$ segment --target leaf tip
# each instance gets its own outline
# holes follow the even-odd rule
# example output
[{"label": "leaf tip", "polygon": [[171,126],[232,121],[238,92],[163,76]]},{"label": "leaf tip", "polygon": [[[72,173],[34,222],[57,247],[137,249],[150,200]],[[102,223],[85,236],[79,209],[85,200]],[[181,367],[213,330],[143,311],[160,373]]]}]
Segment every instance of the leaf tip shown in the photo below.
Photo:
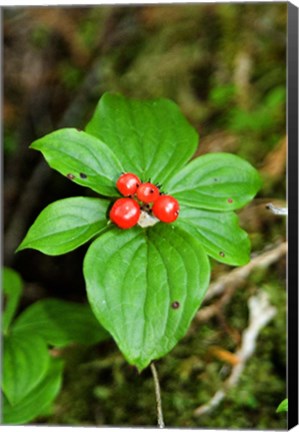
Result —
[{"label": "leaf tip", "polygon": [[30,149],[39,150],[39,143],[38,145],[39,140],[36,140],[32,142],[29,146]]},{"label": "leaf tip", "polygon": [[26,245],[22,244],[25,242],[21,242],[19,246],[15,249],[14,253],[17,253],[23,250],[24,249],[26,249]]}]

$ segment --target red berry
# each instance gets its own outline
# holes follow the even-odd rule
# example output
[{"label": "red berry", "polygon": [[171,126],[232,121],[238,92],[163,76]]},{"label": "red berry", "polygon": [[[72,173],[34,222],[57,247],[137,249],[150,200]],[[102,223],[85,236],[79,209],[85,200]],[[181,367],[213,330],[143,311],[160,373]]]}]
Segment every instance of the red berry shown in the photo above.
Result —
[{"label": "red berry", "polygon": [[127,196],[134,195],[136,192],[141,182],[140,180],[135,174],[131,173],[123,173],[119,178],[116,183],[116,186],[119,191],[123,196]]},{"label": "red berry", "polygon": [[150,203],[155,202],[160,195],[160,191],[158,187],[155,185],[151,183],[147,182],[148,183],[143,183],[138,187],[137,194],[137,198],[141,201],[145,203]]},{"label": "red berry", "polygon": [[180,209],[178,201],[173,197],[169,195],[161,195],[155,202],[152,209],[154,216],[156,216],[160,221],[168,223],[174,222],[177,218],[179,214],[179,209]]},{"label": "red berry", "polygon": [[119,198],[113,205],[111,209],[109,214],[111,221],[115,223],[118,227],[124,229],[128,229],[136,225],[139,219],[140,215],[140,208],[138,203],[134,200],[130,198]]}]

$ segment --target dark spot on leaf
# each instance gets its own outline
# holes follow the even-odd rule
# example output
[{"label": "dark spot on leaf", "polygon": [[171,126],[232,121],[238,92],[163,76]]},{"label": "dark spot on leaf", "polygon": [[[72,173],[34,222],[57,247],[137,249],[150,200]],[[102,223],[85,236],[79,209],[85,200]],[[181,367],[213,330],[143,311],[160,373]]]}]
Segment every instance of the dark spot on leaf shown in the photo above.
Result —
[{"label": "dark spot on leaf", "polygon": [[225,257],[225,255],[223,251],[220,251],[219,254],[221,257]]},{"label": "dark spot on leaf", "polygon": [[87,175],[83,173],[80,173],[80,177],[83,179],[86,179],[87,177]]},{"label": "dark spot on leaf", "polygon": [[70,180],[73,180],[75,177],[73,174],[69,173],[69,175],[68,173],[66,177]]},{"label": "dark spot on leaf", "polygon": [[172,308],[174,309],[178,309],[180,307],[180,303],[178,301],[174,301],[171,305]]},{"label": "dark spot on leaf", "polygon": [[217,182],[218,180],[218,178],[214,178],[214,182]]},{"label": "dark spot on leaf", "polygon": [[233,199],[231,198],[230,198],[226,201],[229,203],[233,203]]}]

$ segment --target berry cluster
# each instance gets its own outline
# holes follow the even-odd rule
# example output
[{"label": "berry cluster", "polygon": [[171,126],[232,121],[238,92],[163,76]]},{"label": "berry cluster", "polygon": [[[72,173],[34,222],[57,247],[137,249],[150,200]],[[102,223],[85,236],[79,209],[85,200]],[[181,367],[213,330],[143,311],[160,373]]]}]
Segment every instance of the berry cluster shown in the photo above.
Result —
[{"label": "berry cluster", "polygon": [[112,207],[109,215],[112,222],[122,229],[129,229],[137,224],[141,214],[141,210],[153,215],[158,219],[163,222],[169,223],[173,222],[177,219],[179,212],[179,205],[176,199],[169,195],[164,194],[160,191],[160,187],[149,182],[142,182],[134,173],[123,173],[116,182],[116,186],[118,190],[124,197],[117,200]]}]

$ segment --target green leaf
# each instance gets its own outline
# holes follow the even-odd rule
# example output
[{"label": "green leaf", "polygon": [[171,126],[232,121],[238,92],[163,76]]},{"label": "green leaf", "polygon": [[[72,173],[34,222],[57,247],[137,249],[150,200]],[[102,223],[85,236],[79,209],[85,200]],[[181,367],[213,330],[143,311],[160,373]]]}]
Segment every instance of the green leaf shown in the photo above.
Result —
[{"label": "green leaf", "polygon": [[159,223],[148,229],[136,228],[124,231],[117,229],[107,232],[92,243],[86,255],[83,266],[89,302],[96,316],[103,326],[110,332],[129,363],[135,365],[141,371],[154,359],[158,359],[170,351],[185,334],[191,321],[199,307],[208,287],[210,272],[209,261],[199,242],[188,233],[172,225]]},{"label": "green leaf", "polygon": [[215,153],[198,157],[175,175],[165,186],[165,190],[173,195],[178,200],[180,204],[193,207],[213,210],[228,211],[240,208],[251,201],[261,186],[261,181],[258,172],[246,161],[235,155],[224,153]]},{"label": "green leaf", "polygon": [[288,410],[288,400],[287,398],[283,400],[279,405],[276,410],[277,413],[282,412],[287,412]]},{"label": "green leaf", "polygon": [[73,250],[85,243],[94,236],[102,231],[107,225],[107,218],[106,214],[110,201],[95,198],[79,197],[69,198],[57,201],[49,205],[40,213],[17,250],[18,251],[29,248],[38,250],[48,255],[60,255]]},{"label": "green leaf", "polygon": [[109,334],[102,328],[90,309],[89,305],[78,304],[55,299],[41,300],[28,307],[17,319],[14,325],[14,330],[17,334],[19,331],[31,334],[39,334],[47,343],[56,347],[63,347],[72,343],[93,344],[108,338]]},{"label": "green leaf", "polygon": [[11,405],[5,396],[3,399],[3,424],[23,424],[27,423],[39,415],[44,412],[44,411],[56,397],[60,390],[62,381],[63,363],[60,359],[51,359],[50,366],[46,375],[42,381],[20,401],[15,405]]},{"label": "green leaf", "polygon": [[232,265],[243,265],[249,262],[250,258],[250,242],[247,233],[240,228],[238,216],[233,212],[227,212],[223,213],[192,208],[182,207],[180,211],[180,215],[176,225],[180,226],[191,234],[197,237],[206,251],[208,255],[221,262]]},{"label": "green leaf", "polygon": [[182,114],[176,104],[169,100],[163,99],[141,101],[128,99],[120,95],[105,93],[100,100],[93,117],[86,127],[86,132],[104,141],[118,156],[126,171],[131,171],[140,177],[144,181],[150,178],[154,182],[162,183],[188,161],[196,150],[198,142],[198,135]]},{"label": "green leaf", "polygon": [[28,394],[43,378],[48,370],[49,362],[49,356],[47,347],[45,341],[38,336],[27,332],[20,332],[17,334],[12,331],[9,335],[4,337],[3,345],[3,377],[2,388],[7,398],[12,405],[16,404]]},{"label": "green leaf", "polygon": [[18,273],[13,270],[9,268],[3,268],[3,291],[5,295],[5,299],[6,303],[3,314],[2,321],[2,329],[3,333],[7,333],[8,329],[17,309],[21,295],[22,291],[22,281]]},{"label": "green leaf", "polygon": [[117,196],[119,195],[115,187],[116,182],[123,169],[119,161],[113,152],[102,142],[98,139],[82,131],[70,128],[64,128],[51,133],[33,142],[30,147],[42,152],[50,167],[70,178],[76,183],[90,188],[101,195],[108,196]]}]

